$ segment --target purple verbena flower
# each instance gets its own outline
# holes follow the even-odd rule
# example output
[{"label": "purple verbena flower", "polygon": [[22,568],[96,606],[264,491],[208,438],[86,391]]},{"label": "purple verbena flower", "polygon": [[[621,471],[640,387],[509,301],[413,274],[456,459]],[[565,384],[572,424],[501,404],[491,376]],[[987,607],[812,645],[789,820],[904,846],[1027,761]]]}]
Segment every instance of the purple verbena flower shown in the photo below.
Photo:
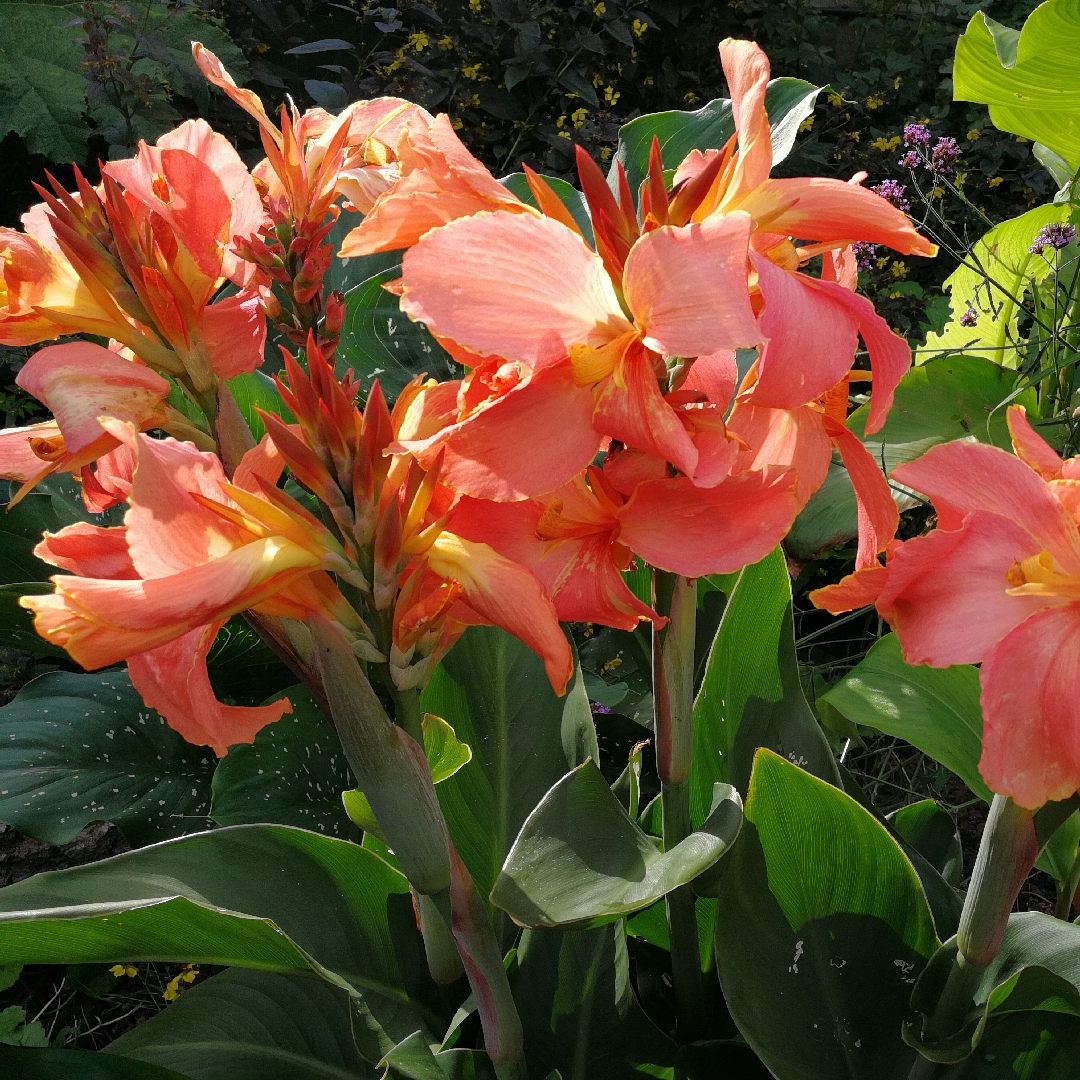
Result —
[{"label": "purple verbena flower", "polygon": [[962,152],[955,139],[951,138],[939,138],[932,151],[930,166],[931,170],[943,175],[947,175],[952,173],[961,156]]},{"label": "purple verbena flower", "polygon": [[861,271],[868,271],[873,269],[875,256],[877,249],[877,245],[864,241],[859,241],[852,244],[852,249],[857,261],[857,268]]},{"label": "purple verbena flower", "polygon": [[910,147],[928,147],[931,140],[931,134],[928,128],[924,124],[918,123],[910,123],[905,126],[903,133],[903,137],[904,145]]},{"label": "purple verbena flower", "polygon": [[965,312],[960,316],[959,321],[960,325],[967,327],[972,327],[976,325],[978,321],[978,314],[969,302]]},{"label": "purple verbena flower", "polygon": [[1048,246],[1059,251],[1077,238],[1077,229],[1070,223],[1051,223],[1042,227],[1029,248],[1029,252],[1033,254],[1041,254],[1044,248]]},{"label": "purple verbena flower", "polygon": [[920,163],[920,157],[916,151],[912,150],[904,154],[898,162],[899,165],[904,168],[916,168]]},{"label": "purple verbena flower", "polygon": [[910,210],[910,203],[906,196],[906,186],[895,180],[887,179],[870,189],[902,211]]},{"label": "purple verbena flower", "polygon": [[611,712],[611,708],[594,701],[590,701],[591,712],[594,714],[608,714]]}]

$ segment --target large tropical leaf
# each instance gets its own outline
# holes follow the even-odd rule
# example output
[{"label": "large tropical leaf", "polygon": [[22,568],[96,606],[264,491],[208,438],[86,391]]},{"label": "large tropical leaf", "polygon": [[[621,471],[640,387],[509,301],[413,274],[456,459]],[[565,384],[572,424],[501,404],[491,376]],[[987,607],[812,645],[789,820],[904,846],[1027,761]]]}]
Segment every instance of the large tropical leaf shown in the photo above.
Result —
[{"label": "large tropical leaf", "polygon": [[634,820],[629,817],[595,763],[590,760],[568,774],[551,789],[522,826],[490,896],[520,924],[528,926],[555,926],[626,914],[648,906],[708,869],[731,847],[742,823],[741,800],[731,785],[717,785],[712,811],[702,827],[662,854]]},{"label": "large tropical leaf", "polygon": [[1080,53],[1080,11],[1072,0],[1051,0],[1036,7],[1019,32],[1004,26],[980,12],[974,15],[957,43],[953,73],[954,98],[988,104],[993,125],[1045,145],[1065,160],[1071,171],[1080,167],[1080,70],[1075,60]]},{"label": "large tropical leaf", "polygon": [[229,969],[185,992],[173,1005],[112,1043],[104,1056],[106,1061],[134,1061],[147,1067],[147,1080],[152,1080],[154,1066],[204,1080],[374,1080],[380,1072],[363,1060],[354,1044],[350,1019],[350,998],[344,991],[319,980],[267,972]]},{"label": "large tropical leaf", "polygon": [[703,680],[694,707],[694,757],[690,781],[691,815],[695,826],[703,822],[711,810],[714,783],[730,783],[745,792],[755,751],[762,745],[778,751],[833,783],[840,783],[830,748],[801,691],[794,648],[790,581],[782,551],[778,549],[757,564],[744,568],[732,591],[713,642]]},{"label": "large tropical leaf", "polygon": [[[473,627],[466,632],[439,667],[422,695],[422,708],[445,719],[472,751],[471,761],[435,788],[454,843],[482,895],[487,897],[524,822],[554,784],[588,758],[599,759],[596,738],[580,668],[562,699],[553,693],[539,658],[517,639],[497,628]],[[506,915],[495,913],[504,945],[509,947],[518,931]]]},{"label": "large tropical leaf", "polygon": [[0,1075],[18,1077],[22,1080],[182,1080],[188,1075],[146,1063],[84,1050],[51,1048],[31,1049],[0,1044]]},{"label": "large tropical leaf", "polygon": [[977,768],[981,753],[982,719],[978,671],[968,664],[942,669],[905,663],[898,638],[890,633],[875,643],[864,659],[820,699],[851,721],[905,739],[961,777],[973,792],[989,802],[992,796]]},{"label": "large tropical leaf", "polygon": [[74,838],[90,821],[107,820],[119,825],[132,845],[141,845],[208,827],[210,791],[216,760],[209,748],[189,744],[158,714],[144,705],[125,671],[108,671],[94,674],[50,673],[31,681],[0,712],[0,819],[37,839],[59,844]]},{"label": "large tropical leaf", "polygon": [[715,938],[717,967],[728,1008],[747,1041],[778,1080],[899,1080],[906,1077],[915,1054],[901,1041],[900,1030],[914,981],[937,946],[933,920],[918,876],[889,832],[852,798],[764,748],[757,755],[746,806],[746,825],[731,853],[722,861]]}]

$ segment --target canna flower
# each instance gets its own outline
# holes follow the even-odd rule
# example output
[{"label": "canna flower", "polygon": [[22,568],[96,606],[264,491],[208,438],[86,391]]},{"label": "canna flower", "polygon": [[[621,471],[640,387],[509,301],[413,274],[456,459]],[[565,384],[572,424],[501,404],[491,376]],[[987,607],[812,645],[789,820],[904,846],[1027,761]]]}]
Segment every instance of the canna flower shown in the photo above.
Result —
[{"label": "canna flower", "polygon": [[249,487],[227,484],[219,458],[172,439],[157,440],[138,433],[131,424],[103,418],[100,425],[132,454],[135,463],[124,526],[106,529],[81,522],[44,537],[35,554],[70,573],[54,576],[54,594],[23,597],[21,603],[34,612],[37,632],[91,670],[126,660],[134,687],[190,742],[210,744],[219,755],[236,742],[250,742],[259,729],[290,709],[287,699],[256,708],[227,706],[215,701],[204,662],[217,632],[229,617],[244,611],[299,620],[316,615],[337,620],[357,637],[364,628],[325,571],[352,572],[341,548],[320,522],[264,480],[266,451],[256,449],[236,473]]},{"label": "canna flower", "polygon": [[898,634],[907,662],[938,667],[979,663],[984,731],[980,770],[989,787],[1031,810],[1050,800],[1066,799],[1080,789],[1080,686],[1080,541],[1079,458],[1063,461],[1032,428],[1021,406],[1010,406],[1008,420],[1016,457],[996,447],[961,441],[941,445],[893,471],[894,478],[931,498],[939,523],[928,535],[889,545],[886,565],[868,568],[811,595],[817,605],[837,612],[872,601]]},{"label": "canna flower", "polygon": [[[891,332],[869,302],[837,282],[818,279],[797,271],[815,256],[846,248],[854,242],[886,245],[903,254],[934,255],[937,248],[919,235],[907,216],[881,196],[860,186],[865,174],[858,174],[848,183],[828,178],[771,178],[772,144],[764,101],[769,75],[768,59],[755,43],[726,39],[719,48],[731,92],[736,133],[722,151],[692,152],[675,173],[675,185],[715,169],[715,179],[692,215],[695,222],[739,212],[752,218],[751,259],[754,275],[755,311],[763,307],[762,330],[767,340],[760,356],[753,403],[771,408],[796,408],[829,392],[850,368],[859,335],[869,351],[875,381],[867,433],[881,429],[896,385],[910,364],[910,351],[905,341]],[[815,241],[797,247],[793,240]]]},{"label": "canna flower", "polygon": [[[258,228],[263,212],[252,179],[230,143],[198,119],[162,136],[153,148],[141,142],[137,158],[105,164],[101,188],[95,189],[77,172],[78,192],[68,193],[51,177],[52,192],[37,188],[45,200],[22,217],[26,232],[0,229],[0,260],[3,264],[5,310],[0,315],[0,342],[26,344],[77,332],[113,338],[155,369],[182,379],[196,397],[214,392],[217,380],[252,370],[261,363],[265,331],[257,285],[251,281],[253,269],[230,250],[232,237]],[[243,287],[240,292],[213,303],[215,295],[228,279]]]},{"label": "canna flower", "polygon": [[489,547],[449,530],[447,517],[455,495],[440,482],[441,456],[426,470],[407,454],[390,454],[410,405],[422,389],[418,378],[403,391],[392,415],[376,382],[362,413],[352,404],[359,386],[350,372],[340,381],[312,336],[306,350],[307,372],[285,351],[285,380],[278,379],[280,394],[298,421],[290,426],[271,414],[262,414],[271,440],[295,477],[328,507],[345,541],[345,555],[366,569],[367,578],[357,584],[382,635],[364,658],[386,664],[399,690],[423,685],[436,664],[469,624],[498,625],[521,639],[542,658],[554,690],[562,694],[572,672],[572,657],[551,602],[534,575]]},{"label": "canna flower", "polygon": [[[101,511],[125,498],[124,474],[130,472],[121,442],[101,423],[103,415],[144,429],[163,426],[167,420],[164,400],[170,389],[168,381],[141,364],[133,363],[96,344],[80,341],[43,348],[34,353],[16,376],[17,384],[44,404],[55,420],[0,432],[0,476],[23,484],[8,505],[15,505],[35,485],[54,471],[68,471],[83,481],[84,500],[90,510]],[[99,463],[96,474],[90,469],[93,462]]]}]

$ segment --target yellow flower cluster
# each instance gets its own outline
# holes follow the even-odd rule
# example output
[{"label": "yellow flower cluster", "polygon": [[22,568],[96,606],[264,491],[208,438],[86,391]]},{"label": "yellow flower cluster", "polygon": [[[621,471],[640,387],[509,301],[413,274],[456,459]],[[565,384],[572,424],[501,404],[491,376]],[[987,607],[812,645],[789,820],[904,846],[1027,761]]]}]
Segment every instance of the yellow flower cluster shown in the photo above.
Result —
[{"label": "yellow flower cluster", "polygon": [[648,24],[636,18],[633,21],[631,28],[633,33],[636,37],[641,38],[648,28]]},{"label": "yellow flower cluster", "polygon": [[423,51],[423,49],[430,46],[430,40],[425,32],[421,31],[410,34],[407,44],[407,46],[413,49],[418,53]]},{"label": "yellow flower cluster", "polygon": [[799,126],[799,132],[807,132],[811,130],[814,123],[815,117],[812,115],[801,122]]},{"label": "yellow flower cluster", "polygon": [[116,964],[109,969],[110,973],[115,977],[119,977],[126,976],[133,979],[138,973],[138,969],[129,963],[127,964]]},{"label": "yellow flower cluster", "polygon": [[900,135],[895,135],[889,138],[879,137],[873,140],[870,145],[875,149],[885,153],[893,151],[900,145],[901,139]]},{"label": "yellow flower cluster", "polygon": [[606,102],[613,106],[617,104],[620,96],[620,92],[614,90],[610,85],[605,88],[604,96]]},{"label": "yellow flower cluster", "polygon": [[188,963],[184,969],[169,982],[163,994],[164,1000],[171,1002],[177,999],[186,987],[194,982],[199,973],[199,969]]},{"label": "yellow flower cluster", "polygon": [[880,95],[875,93],[870,95],[866,100],[867,107],[871,110],[875,110],[881,107],[884,103],[884,98]]}]

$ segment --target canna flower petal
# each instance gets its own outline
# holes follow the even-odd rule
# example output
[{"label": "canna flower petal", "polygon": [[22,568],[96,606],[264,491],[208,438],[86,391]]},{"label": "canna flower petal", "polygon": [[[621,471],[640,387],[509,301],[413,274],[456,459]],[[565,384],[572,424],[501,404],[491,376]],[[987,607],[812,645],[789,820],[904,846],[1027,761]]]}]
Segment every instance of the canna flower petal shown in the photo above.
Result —
[{"label": "canna flower petal", "polygon": [[769,59],[755,42],[728,38],[719,45],[721,61],[731,96],[732,112],[736,129],[739,149],[733,178],[728,189],[728,199],[734,201],[743,193],[754,189],[767,180],[772,167],[772,148],[770,127],[765,107],[765,98],[770,72]]},{"label": "canna flower petal", "polygon": [[339,256],[346,258],[411,247],[429,230],[482,211],[496,211],[538,217],[537,211],[517,198],[492,175],[467,149],[455,133],[448,117],[442,113],[432,120],[425,114],[410,118],[396,148],[402,176],[377,199],[362,223],[345,237]]},{"label": "canna flower petal", "polygon": [[208,744],[217,756],[224,756],[231,745],[253,742],[258,731],[293,710],[290,701],[286,697],[265,706],[249,707],[224,705],[217,700],[210,683],[206,663],[206,658],[221,623],[197,628],[169,643],[129,658],[128,669],[132,683],[146,704],[166,717],[170,726],[188,742],[197,745]]},{"label": "canna flower petal", "polygon": [[63,575],[52,578],[57,590],[51,595],[21,597],[20,604],[34,612],[37,632],[51,643],[64,649],[88,671],[116,663],[166,644],[201,626],[222,620],[257,605],[319,567],[319,557],[282,537],[270,537],[247,544],[207,563],[168,576],[144,580],[106,580]]},{"label": "canna flower petal", "polygon": [[[22,483],[42,473],[55,453],[63,453],[63,439],[57,421],[47,421],[27,426],[0,430],[0,478]],[[42,453],[35,452],[35,445]]]},{"label": "canna flower petal", "polygon": [[989,650],[980,669],[981,702],[985,719],[980,772],[993,791],[1009,796],[1021,806],[1033,810],[1050,800],[1067,799],[1080,788],[1080,604],[1074,603],[1035,614],[1016,627]]},{"label": "canna flower petal", "polygon": [[993,645],[1035,612],[1068,602],[1060,598],[1008,594],[1007,575],[1015,563],[1038,555],[1044,545],[1020,524],[996,513],[973,511],[960,528],[952,531],[940,529],[902,544],[889,558],[887,579],[877,602],[879,611],[897,631],[908,663],[926,663],[936,667],[981,662]]},{"label": "canna flower petal", "polygon": [[1017,405],[1010,405],[1007,409],[1007,422],[1015,455],[1045,480],[1053,480],[1062,478],[1064,464],[1063,460],[1033,427],[1028,419],[1024,407]]},{"label": "canna flower petal", "polygon": [[430,469],[440,450],[444,453],[439,481],[453,490],[482,499],[511,502],[554,490],[584,470],[597,454],[602,437],[592,426],[593,391],[576,385],[570,365],[557,365],[527,374],[503,393],[475,405],[463,419],[454,421],[427,439],[397,442],[394,449],[414,453],[424,469]]},{"label": "canna flower petal", "polygon": [[136,461],[130,448],[123,444],[99,458],[92,466],[84,466],[80,474],[83,502],[89,511],[99,513],[127,499],[130,493]]},{"label": "canna flower petal", "polygon": [[698,462],[698,450],[683,424],[661,393],[649,356],[641,346],[635,343],[623,353],[612,375],[597,386],[595,394],[595,409],[592,422],[597,430],[630,446],[672,463],[685,475],[694,475]]},{"label": "canna flower petal", "polygon": [[982,444],[957,441],[936,446],[914,461],[897,466],[892,473],[894,479],[928,497],[933,503],[938,515],[939,529],[952,530],[960,528],[972,511],[987,511],[1022,525],[1029,534],[1037,538],[1041,549],[1049,550],[1060,567],[1070,574],[1080,574],[1080,537],[1068,513],[1037,474],[1016,457],[999,448]]},{"label": "canna flower petal", "polygon": [[239,88],[232,77],[224,67],[216,55],[199,42],[192,42],[191,46],[193,59],[202,74],[209,82],[223,90],[227,96],[257,120],[262,128],[280,145],[281,135],[276,126],[270,119],[259,96],[252,91]]},{"label": "canna flower petal", "polygon": [[252,372],[263,363],[267,329],[267,323],[259,290],[246,289],[207,306],[203,311],[198,324],[214,373],[223,378],[229,379],[239,374]]},{"label": "canna flower petal", "polygon": [[63,468],[73,470],[118,446],[116,438],[106,432],[98,418],[104,415],[138,427],[157,426],[165,421],[163,403],[170,389],[169,381],[145,366],[123,359],[112,351],[90,342],[78,341],[43,348],[32,355],[16,377],[17,384],[47,406],[59,424],[67,455]]},{"label": "canna flower petal", "polygon": [[[401,308],[413,319],[482,356],[495,355],[524,362],[534,368],[565,359],[574,344],[602,345],[631,329],[600,258],[575,233],[553,219],[496,212],[460,219],[426,234],[404,255]],[[448,266],[453,266],[457,283],[447,282]]]},{"label": "canna flower petal", "polygon": [[880,196],[858,184],[825,177],[800,177],[767,179],[732,205],[752,216],[758,230],[805,240],[863,242],[885,245],[904,255],[935,256],[938,247],[920,234],[907,216]]},{"label": "canna flower petal", "polygon": [[796,408],[820,397],[839,382],[850,370],[858,342],[858,324],[843,302],[821,287],[821,281],[781,269],[764,256],[752,251],[749,256],[757,273],[764,306],[758,322],[767,341],[758,362],[758,378],[750,397],[755,405],[771,408]]},{"label": "canna flower petal", "polygon": [[649,232],[632,246],[623,271],[623,291],[647,347],[665,355],[694,356],[710,354],[722,349],[748,348],[760,343],[764,337],[754,318],[746,282],[746,258],[752,222],[749,217],[737,212],[681,227],[666,226]]},{"label": "canna flower petal", "polygon": [[683,388],[704,393],[710,402],[718,406],[726,414],[739,380],[739,375],[734,350],[726,349],[698,356],[694,361],[683,383]]},{"label": "canna flower petal", "polygon": [[652,565],[690,578],[712,573],[730,573],[765,557],[788,532],[796,514],[795,475],[792,469],[769,467],[764,470],[734,474],[714,488],[698,488],[686,476],[641,483],[619,514],[619,540]]},{"label": "canna flower petal", "polygon": [[537,579],[526,569],[500,555],[487,545],[473,542],[445,531],[438,537],[424,559],[431,571],[460,585],[465,602],[482,618],[516,636],[542,658],[550,682],[557,694],[563,694],[573,671],[573,659],[565,636],[559,625],[554,607]]},{"label": "canna flower petal", "polygon": [[879,564],[875,564],[845,576],[839,583],[812,591],[808,596],[815,606],[835,615],[876,603],[887,579],[889,569]]},{"label": "canna flower petal", "polygon": [[887,480],[878,464],[857,436],[843,424],[825,415],[823,422],[825,431],[839,451],[854,488],[858,511],[858,549],[856,557],[856,571],[876,566],[878,553],[886,548],[893,539],[899,524],[899,512]]},{"label": "canna flower petal", "polygon": [[42,541],[34,548],[34,554],[43,561],[80,576],[115,580],[139,578],[132,560],[128,546],[126,526],[102,528],[82,521],[54,533],[45,532]]}]

